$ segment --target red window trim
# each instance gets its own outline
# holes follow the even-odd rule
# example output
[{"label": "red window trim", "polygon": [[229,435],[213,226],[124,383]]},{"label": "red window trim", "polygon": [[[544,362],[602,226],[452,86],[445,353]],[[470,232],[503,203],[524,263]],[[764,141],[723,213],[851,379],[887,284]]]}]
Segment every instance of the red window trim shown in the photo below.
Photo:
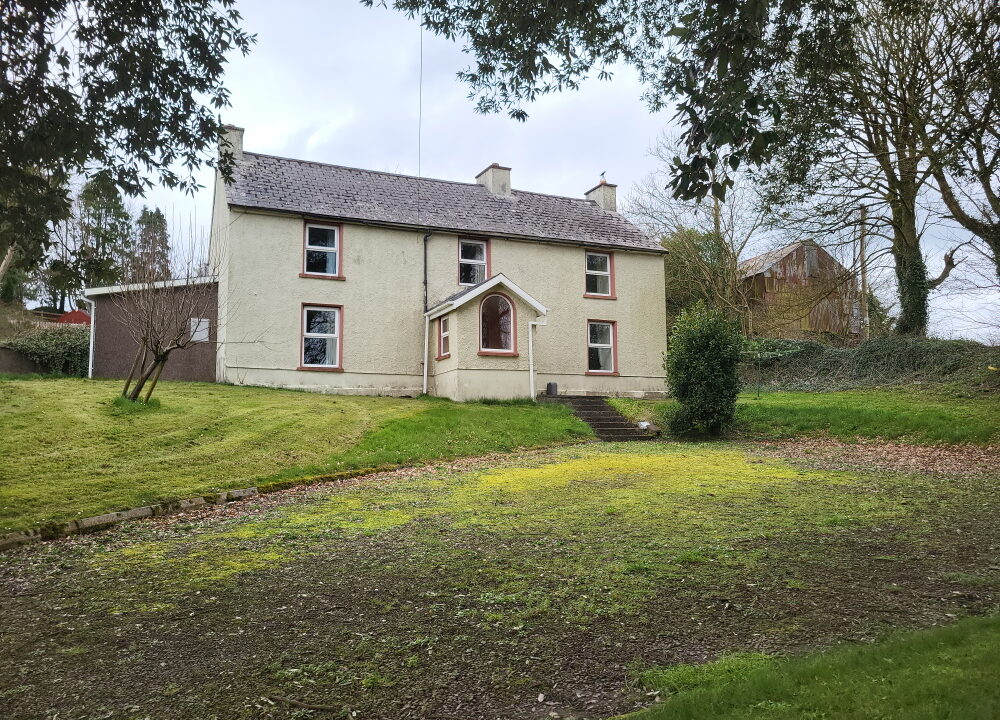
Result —
[{"label": "red window trim", "polygon": [[[343,225],[339,223],[305,220],[303,225],[302,258],[300,266],[301,270],[299,273],[299,278],[305,278],[329,280],[345,280],[344,269],[344,238]],[[337,229],[337,235],[338,275],[331,275],[306,272],[305,268],[306,252],[306,248],[308,237],[308,228],[311,226],[326,227]]]},{"label": "red window trim", "polygon": [[[587,319],[585,327],[585,345],[586,349],[585,356],[585,374],[608,377],[619,376],[618,351],[618,338],[617,321],[602,319]],[[589,325],[592,323],[604,323],[612,325],[612,340],[613,366],[614,370],[612,372],[602,371],[593,371],[589,369]]]},{"label": "red window trim", "polygon": [[[298,345],[298,360],[296,369],[300,371],[323,372],[344,372],[343,365],[344,329],[345,325],[344,320],[345,315],[343,305],[303,302],[300,306],[300,341]],[[304,330],[304,314],[307,307],[335,309],[339,310],[338,317],[338,353],[337,366],[311,366],[302,364],[305,337]]]},{"label": "red window trim", "polygon": [[451,329],[449,320],[449,353],[442,353],[443,342],[441,320],[450,317],[447,314],[437,319],[437,351],[436,360],[442,360],[450,357],[450,337]]},{"label": "red window trim", "polygon": [[471,285],[461,283],[461,277],[460,266],[462,262],[461,253],[461,242],[468,241],[481,243],[485,243],[486,269],[486,275],[485,279],[489,280],[492,276],[491,247],[492,247],[491,238],[483,238],[464,236],[457,237],[456,251],[457,255],[456,274],[456,278],[459,286],[464,287],[474,287]]},{"label": "red window trim", "polygon": [[[585,275],[585,291],[582,297],[586,298],[608,300],[616,300],[615,263],[615,256],[614,252],[594,249],[585,249],[584,265]],[[586,292],[586,278],[587,274],[586,261],[587,254],[599,254],[608,256],[609,260],[610,295],[593,294]]]},{"label": "red window trim", "polygon": [[[477,336],[478,354],[481,356],[492,356],[515,357],[519,357],[518,348],[517,315],[516,305],[510,297],[503,293],[499,292],[490,292],[481,299],[478,307],[477,322]],[[483,349],[482,344],[482,308],[485,301],[491,296],[499,296],[504,298],[510,305],[512,313],[512,350],[503,350]]]}]

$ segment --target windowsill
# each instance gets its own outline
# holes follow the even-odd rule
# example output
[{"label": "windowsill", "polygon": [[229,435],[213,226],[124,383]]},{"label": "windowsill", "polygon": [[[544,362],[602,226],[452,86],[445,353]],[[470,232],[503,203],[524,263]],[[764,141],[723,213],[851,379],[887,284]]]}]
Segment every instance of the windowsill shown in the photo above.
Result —
[{"label": "windowsill", "polygon": [[435,360],[440,361],[445,359],[449,359],[451,357],[449,352],[449,354],[441,355],[436,356]]},{"label": "windowsill", "polygon": [[477,355],[484,356],[492,356],[513,357],[517,357],[520,355],[518,353],[513,351],[491,350],[484,350],[480,349]]},{"label": "windowsill", "polygon": [[605,376],[609,377],[614,376],[620,376],[618,371],[611,372],[603,371],[593,371],[589,370],[585,372],[585,375]]},{"label": "windowsill", "polygon": [[300,365],[296,369],[300,371],[329,372],[344,372],[343,368],[337,367],[311,366],[305,366]]},{"label": "windowsill", "polygon": [[605,295],[585,293],[583,296],[585,298],[595,299],[612,300],[617,300],[616,295]]},{"label": "windowsill", "polygon": [[311,273],[299,272],[299,278],[323,279],[328,280],[341,280],[341,281],[346,279],[344,275],[330,275]]}]

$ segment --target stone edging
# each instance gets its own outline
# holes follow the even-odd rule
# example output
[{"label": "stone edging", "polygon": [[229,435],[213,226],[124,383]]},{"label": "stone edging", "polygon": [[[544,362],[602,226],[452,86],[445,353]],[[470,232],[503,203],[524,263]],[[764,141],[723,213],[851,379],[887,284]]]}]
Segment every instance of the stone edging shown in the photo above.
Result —
[{"label": "stone edging", "polygon": [[168,515],[208,504],[223,504],[228,502],[244,500],[259,495],[308,484],[335,481],[404,468],[408,465],[401,464],[357,469],[328,474],[275,481],[241,489],[232,490],[125,510],[74,520],[61,524],[54,523],[36,528],[8,533],[0,535],[0,551],[27,544],[78,534],[94,532],[111,527],[127,520]]}]

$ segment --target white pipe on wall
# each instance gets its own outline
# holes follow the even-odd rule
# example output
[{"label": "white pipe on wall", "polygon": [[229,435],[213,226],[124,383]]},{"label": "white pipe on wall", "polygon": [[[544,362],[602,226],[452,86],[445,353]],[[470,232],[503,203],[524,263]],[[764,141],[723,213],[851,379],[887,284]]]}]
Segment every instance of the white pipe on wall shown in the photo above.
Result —
[{"label": "white pipe on wall", "polygon": [[423,369],[422,392],[425,396],[428,392],[428,363],[429,341],[429,335],[430,321],[429,317],[425,314],[424,340],[423,347]]},{"label": "white pipe on wall", "polygon": [[535,327],[548,325],[546,320],[529,321],[528,351],[529,373],[529,395],[533,402],[537,402],[534,361],[534,347],[533,340]]},{"label": "white pipe on wall", "polygon": [[94,361],[95,335],[96,331],[96,302],[84,297],[81,299],[90,306],[89,345],[88,370],[88,378],[93,379]]}]

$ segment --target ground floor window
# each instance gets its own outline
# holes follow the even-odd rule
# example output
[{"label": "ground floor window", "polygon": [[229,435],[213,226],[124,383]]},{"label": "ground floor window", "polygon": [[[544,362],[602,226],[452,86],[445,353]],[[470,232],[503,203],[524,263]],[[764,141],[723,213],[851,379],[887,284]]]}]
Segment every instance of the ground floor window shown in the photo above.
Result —
[{"label": "ground floor window", "polygon": [[438,319],[438,354],[437,359],[443,359],[450,356],[450,321],[447,315]]},{"label": "ground floor window", "polygon": [[302,324],[302,367],[339,369],[341,365],[341,342],[342,308],[335,306],[304,306]]},{"label": "ground floor window", "polygon": [[616,362],[616,322],[610,321],[590,320],[588,324],[588,372],[613,374],[617,371]]}]

